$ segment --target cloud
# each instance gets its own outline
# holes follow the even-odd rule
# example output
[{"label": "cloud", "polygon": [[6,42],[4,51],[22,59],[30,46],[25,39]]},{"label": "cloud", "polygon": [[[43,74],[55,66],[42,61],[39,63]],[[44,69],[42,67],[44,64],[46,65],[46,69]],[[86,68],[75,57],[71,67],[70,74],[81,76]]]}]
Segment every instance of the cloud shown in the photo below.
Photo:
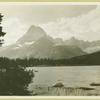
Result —
[{"label": "cloud", "polygon": [[3,25],[3,31],[7,33],[6,34],[4,38],[6,46],[7,45],[8,45],[12,43],[15,43],[22,35],[23,37],[23,35],[26,31],[28,27],[27,26],[27,25],[23,23],[17,18],[9,18],[5,20],[2,25]]},{"label": "cloud", "polygon": [[81,39],[90,40],[95,40],[100,39],[100,6],[97,6],[97,8],[91,11],[86,14],[83,14],[79,16],[73,17],[63,17],[53,22],[49,22],[45,24],[41,24],[40,26],[50,35],[54,37],[62,37],[63,39],[67,39],[73,36],[74,36]]},{"label": "cloud", "polygon": [[[61,37],[65,39],[69,38],[74,35],[74,36],[81,37],[85,37],[85,35],[83,35],[83,33],[86,34],[86,33],[90,34],[90,32],[88,28],[88,24],[90,19],[90,21],[93,19],[98,20],[96,21],[92,22],[93,26],[91,24],[89,27],[91,27],[91,32],[99,32],[99,26],[100,26],[98,22],[100,17],[100,15],[97,19],[95,15],[99,15],[100,8],[96,8],[96,5],[33,5],[26,5],[20,4],[22,5],[10,4],[0,4],[0,10],[3,15],[4,15],[2,23],[3,28],[4,32],[6,32],[7,33],[4,38],[5,40],[5,45],[11,44],[16,42],[20,37],[24,35],[30,26],[31,24],[36,25],[41,24],[40,26],[44,28],[44,29],[47,33],[48,34],[54,37]],[[96,18],[92,18],[94,15],[95,17]],[[98,27],[96,26],[98,23]],[[91,17],[87,17],[90,16],[92,16]],[[93,13],[92,15],[90,14]],[[81,32],[82,34],[80,34]],[[94,9],[96,10],[93,10]]]}]

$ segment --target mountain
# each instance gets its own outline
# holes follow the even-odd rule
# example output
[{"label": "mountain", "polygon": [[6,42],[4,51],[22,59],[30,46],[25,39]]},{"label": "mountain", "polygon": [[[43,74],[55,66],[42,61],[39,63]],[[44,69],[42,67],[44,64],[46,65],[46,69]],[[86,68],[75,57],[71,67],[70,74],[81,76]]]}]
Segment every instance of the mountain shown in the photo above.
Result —
[{"label": "mountain", "polygon": [[67,65],[100,65],[100,51],[98,52],[97,52],[90,54],[84,55],[82,56],[74,57],[66,61],[67,63]]},{"label": "mountain", "polygon": [[54,41],[55,45],[64,45],[64,41],[60,38],[55,38]]},{"label": "mountain", "polygon": [[81,48],[71,46],[61,45],[55,45],[54,39],[47,35],[47,36],[41,38],[33,44],[28,47],[27,52],[27,57],[42,58],[58,59],[66,59],[77,56],[87,54],[80,49]]},{"label": "mountain", "polygon": [[30,43],[36,41],[40,38],[44,36],[46,36],[46,32],[40,27],[32,25],[28,30],[25,35],[20,38],[17,42],[19,44],[24,44],[27,43],[25,44]]},{"label": "mountain", "polygon": [[83,50],[89,54],[100,51],[100,46],[90,46],[92,47],[88,47],[85,49]]},{"label": "mountain", "polygon": [[82,40],[76,39],[75,37],[71,37],[69,40],[65,40],[64,44],[65,43],[67,45],[76,46],[82,49],[83,50],[88,47],[89,47],[90,43],[90,42]]},{"label": "mountain", "polygon": [[86,53],[82,51],[79,47],[73,46],[59,45],[57,46],[55,46],[52,51],[52,58],[55,59],[68,59],[73,57],[82,55],[86,54]]},{"label": "mountain", "polygon": [[90,42],[90,45],[84,50],[88,53],[93,53],[99,51],[100,51],[100,40],[96,40],[98,41],[94,41]]},{"label": "mountain", "polygon": [[46,36],[46,32],[40,27],[32,25],[25,34],[25,35],[22,36],[15,44],[5,47],[1,47],[0,52],[0,56],[3,56],[13,58],[22,57],[27,56],[27,49],[31,44],[35,44],[33,43],[35,42],[42,37],[45,37]]},{"label": "mountain", "polygon": [[0,56],[2,56],[12,58],[23,58],[27,57],[28,58],[32,57],[37,58],[42,58],[59,59],[67,59],[73,57],[83,55],[87,53],[84,52],[77,46],[64,45],[64,41],[62,39],[58,38],[54,39],[48,35],[46,33],[41,27],[36,26],[32,25],[23,37],[20,38],[15,44],[5,47],[0,50]]},{"label": "mountain", "polygon": [[74,37],[73,37],[69,39],[64,41],[64,43],[65,45],[76,46],[82,49],[84,52],[89,53],[93,53],[99,51],[100,51],[100,40],[94,41],[91,42],[77,39]]},{"label": "mountain", "polygon": [[46,36],[42,37],[33,44],[28,47],[27,52],[28,53],[28,57],[41,58],[50,58],[52,49],[54,45],[53,38],[52,38],[49,36]]},{"label": "mountain", "polygon": [[3,56],[11,58],[23,58],[27,57],[28,58],[32,57],[37,58],[43,58],[58,59],[66,59],[77,56],[87,54],[80,49],[80,48],[73,46],[59,45],[55,45],[53,38],[52,38],[48,36],[43,36],[45,37],[41,37],[40,39],[29,45],[21,45],[15,44],[7,47],[0,52],[0,56]]}]

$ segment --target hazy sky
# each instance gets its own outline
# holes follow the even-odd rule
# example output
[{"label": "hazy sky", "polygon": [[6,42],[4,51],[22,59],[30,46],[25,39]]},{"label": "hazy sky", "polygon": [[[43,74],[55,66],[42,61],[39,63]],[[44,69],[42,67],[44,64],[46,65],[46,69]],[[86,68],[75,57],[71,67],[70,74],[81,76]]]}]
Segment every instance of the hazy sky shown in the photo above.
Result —
[{"label": "hazy sky", "polygon": [[23,35],[28,29],[31,25],[38,25],[42,27],[50,36],[56,37],[60,37],[64,39],[68,39],[73,36],[74,36],[80,39],[91,40],[93,40],[100,39],[100,6],[92,5],[31,5],[27,5],[19,4],[21,5],[13,4],[0,4],[0,11],[4,16],[2,24],[3,28],[4,31],[8,33],[4,36],[5,42],[6,45],[13,43]]}]

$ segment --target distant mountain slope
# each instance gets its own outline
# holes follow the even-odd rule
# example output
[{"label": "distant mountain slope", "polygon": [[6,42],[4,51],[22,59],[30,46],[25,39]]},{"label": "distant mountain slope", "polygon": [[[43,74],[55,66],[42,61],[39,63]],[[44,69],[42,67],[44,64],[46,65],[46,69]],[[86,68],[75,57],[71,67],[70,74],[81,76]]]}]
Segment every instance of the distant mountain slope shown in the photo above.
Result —
[{"label": "distant mountain slope", "polygon": [[74,37],[73,37],[69,39],[64,41],[64,43],[65,45],[76,46],[80,48],[85,52],[89,53],[93,53],[99,51],[100,51],[100,40],[94,41],[91,42],[77,39]]},{"label": "distant mountain slope", "polygon": [[93,46],[89,47],[88,46],[85,50],[84,48],[84,51],[90,54],[91,53],[97,52],[100,51],[100,46]]},{"label": "distant mountain slope", "polygon": [[69,39],[64,41],[65,45],[77,46],[78,47],[82,49],[83,50],[88,47],[89,47],[91,43],[87,41],[77,39],[74,37],[73,37]]},{"label": "distant mountain slope", "polygon": [[50,58],[52,49],[54,45],[53,39],[52,38],[48,36],[43,36],[45,37],[42,37],[33,44],[29,46],[28,50],[27,48],[28,57],[41,58]]},{"label": "distant mountain slope", "polygon": [[76,57],[74,57],[66,61],[66,64],[71,65],[100,65],[100,52],[96,52],[94,53],[85,55]]},{"label": "distant mountain slope", "polygon": [[55,38],[54,41],[55,45],[64,45],[65,44],[63,40],[60,38]]},{"label": "distant mountain slope", "polygon": [[75,46],[71,46],[61,45],[57,45],[59,46],[55,46],[53,49],[52,54],[52,58],[55,59],[66,59],[71,58],[77,56],[83,55],[87,53],[84,52],[79,48]]}]

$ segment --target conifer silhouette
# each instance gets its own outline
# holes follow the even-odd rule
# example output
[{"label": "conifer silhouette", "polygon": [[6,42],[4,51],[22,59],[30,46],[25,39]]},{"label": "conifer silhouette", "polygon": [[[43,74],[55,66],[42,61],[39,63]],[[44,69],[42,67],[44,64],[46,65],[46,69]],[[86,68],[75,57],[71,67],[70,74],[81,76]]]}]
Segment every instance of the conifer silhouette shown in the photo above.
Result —
[{"label": "conifer silhouette", "polygon": [[[6,33],[2,31],[2,27],[1,24],[3,15],[0,13],[0,37],[3,37]],[[2,39],[0,39],[0,46],[3,44],[4,40]]]}]

